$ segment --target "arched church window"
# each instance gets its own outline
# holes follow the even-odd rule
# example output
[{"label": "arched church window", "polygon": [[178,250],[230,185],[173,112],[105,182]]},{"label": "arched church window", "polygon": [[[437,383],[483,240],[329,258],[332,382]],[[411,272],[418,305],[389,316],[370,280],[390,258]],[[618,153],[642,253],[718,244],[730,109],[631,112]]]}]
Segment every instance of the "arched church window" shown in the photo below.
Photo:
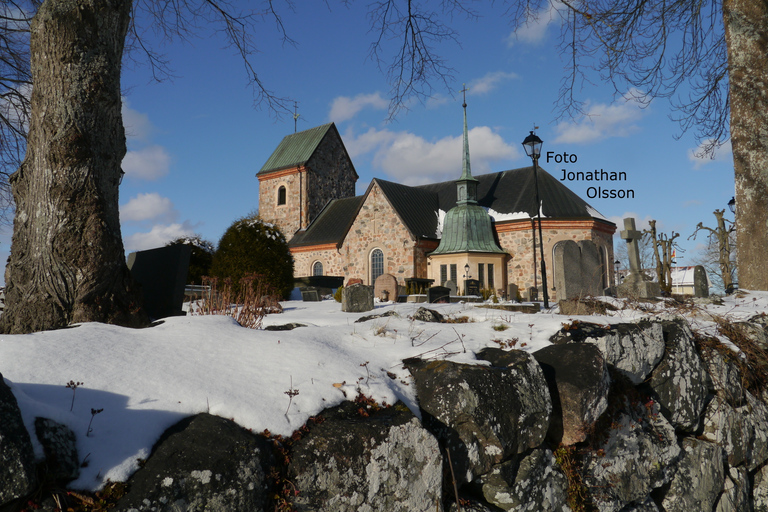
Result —
[{"label": "arched church window", "polygon": [[323,274],[323,266],[322,262],[318,261],[316,261],[313,265],[312,271],[312,275],[315,276],[322,276]]},{"label": "arched church window", "polygon": [[280,186],[278,190],[278,194],[277,203],[279,205],[285,205],[286,203],[286,187],[284,186]]},{"label": "arched church window", "polygon": [[371,253],[370,259],[371,277],[371,284],[374,284],[377,278],[384,273],[384,263],[383,252],[379,249],[374,249]]}]

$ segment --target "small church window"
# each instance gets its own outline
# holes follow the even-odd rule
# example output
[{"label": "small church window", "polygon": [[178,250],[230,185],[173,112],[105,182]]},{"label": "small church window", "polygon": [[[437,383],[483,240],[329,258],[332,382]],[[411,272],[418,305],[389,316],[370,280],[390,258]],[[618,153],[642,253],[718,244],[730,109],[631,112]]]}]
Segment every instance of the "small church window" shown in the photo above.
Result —
[{"label": "small church window", "polygon": [[286,203],[286,187],[284,186],[280,186],[278,190],[278,194],[277,203],[279,205],[285,205]]},{"label": "small church window", "polygon": [[447,274],[447,265],[443,264],[444,265],[440,265],[440,282],[441,286],[444,286],[448,279]]},{"label": "small church window", "polygon": [[457,274],[457,264],[451,264],[450,267],[450,277],[454,284],[458,283]]},{"label": "small church window", "polygon": [[323,274],[323,266],[322,262],[318,261],[313,264],[312,275],[315,276],[322,276]]},{"label": "small church window", "polygon": [[488,287],[489,289],[493,290],[495,285],[494,274],[494,264],[488,263],[487,266],[488,277],[487,281]]},{"label": "small church window", "polygon": [[371,284],[374,284],[377,278],[384,273],[384,263],[383,252],[379,249],[374,249],[371,253]]},{"label": "small church window", "polygon": [[485,283],[485,267],[483,263],[479,263],[478,266],[478,279],[482,287]]}]

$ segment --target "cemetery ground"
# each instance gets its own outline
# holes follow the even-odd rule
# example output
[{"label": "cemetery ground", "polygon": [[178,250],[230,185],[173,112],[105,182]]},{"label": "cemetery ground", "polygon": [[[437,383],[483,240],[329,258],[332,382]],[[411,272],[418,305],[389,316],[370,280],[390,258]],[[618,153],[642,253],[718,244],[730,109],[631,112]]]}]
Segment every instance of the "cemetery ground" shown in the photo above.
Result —
[{"label": "cemetery ground", "polygon": [[[398,399],[419,415],[413,380],[401,360],[416,357],[489,365],[475,359],[475,353],[485,347],[513,348],[534,352],[550,344],[550,336],[575,320],[603,324],[627,322],[668,313],[684,315],[694,329],[732,346],[718,331],[713,317],[722,315],[735,322],[768,312],[768,292],[739,292],[711,305],[674,302],[635,302],[603,298],[618,308],[601,316],[570,316],[557,314],[557,307],[534,315],[479,307],[475,304],[437,304],[428,306],[453,321],[446,323],[426,323],[409,318],[424,304],[378,303],[373,311],[345,314],[337,301],[307,302],[283,301],[283,313],[265,316],[264,327],[293,323],[304,325],[290,330],[245,329],[226,316],[188,316],[167,318],[146,329],[132,329],[95,323],[83,324],[56,331],[3,336],[0,345],[0,371],[17,399],[28,431],[33,433],[35,416],[44,416],[69,426],[77,436],[78,453],[83,462],[80,477],[68,485],[71,489],[98,490],[107,480],[123,481],[139,468],[164,430],[183,418],[203,411],[229,419],[253,431],[289,435],[324,409],[363,394],[380,403],[394,404]],[[42,457],[42,448],[32,434],[37,457]],[[358,322],[366,316],[390,314]]]}]

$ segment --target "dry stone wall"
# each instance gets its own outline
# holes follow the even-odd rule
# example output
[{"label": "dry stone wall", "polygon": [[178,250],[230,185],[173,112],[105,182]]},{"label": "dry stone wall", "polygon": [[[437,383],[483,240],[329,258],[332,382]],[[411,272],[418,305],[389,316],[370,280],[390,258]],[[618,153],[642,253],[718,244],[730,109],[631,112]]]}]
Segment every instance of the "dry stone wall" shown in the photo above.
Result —
[{"label": "dry stone wall", "polygon": [[[744,362],[713,341],[696,338],[683,318],[657,317],[642,322],[609,325],[571,324],[552,337],[553,345],[533,354],[516,350],[486,349],[476,355],[485,364],[407,360],[419,401],[419,411],[412,411],[400,403],[387,407],[362,396],[327,410],[289,438],[255,435],[227,420],[204,415],[186,419],[166,432],[143,467],[127,483],[129,491],[114,507],[117,512],[165,511],[256,512],[271,510],[327,511],[455,511],[454,482],[466,512],[593,510],[601,512],[768,511],[768,394],[752,376],[743,372]],[[56,509],[51,498],[40,503],[29,435],[19,424],[19,410],[10,392],[0,392],[0,456],[4,462],[0,482],[0,512],[18,510],[30,501],[48,512]],[[74,436],[41,419],[37,437],[53,439],[43,465],[62,480],[47,488],[62,487],[73,474],[61,464],[74,449]],[[741,324],[740,332],[761,350],[767,350],[764,317]]]}]

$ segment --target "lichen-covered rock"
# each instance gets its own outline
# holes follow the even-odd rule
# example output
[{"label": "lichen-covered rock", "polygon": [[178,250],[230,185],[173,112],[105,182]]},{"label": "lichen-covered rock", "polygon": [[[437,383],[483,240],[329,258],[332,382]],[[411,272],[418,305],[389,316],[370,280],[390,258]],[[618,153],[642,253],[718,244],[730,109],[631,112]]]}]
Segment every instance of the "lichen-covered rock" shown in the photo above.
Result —
[{"label": "lichen-covered rock", "polygon": [[423,307],[419,307],[416,312],[412,315],[411,319],[425,322],[429,322],[438,323],[443,322],[444,318],[442,314],[434,310]]},{"label": "lichen-covered rock", "polygon": [[311,427],[309,433],[293,444],[292,457],[288,470],[288,478],[300,492],[293,500],[293,508],[300,512],[328,511],[341,512],[433,512],[441,498],[442,486],[442,458],[437,441],[402,403],[365,416],[359,414],[359,407],[350,401],[323,412],[324,421]]},{"label": "lichen-covered rock", "polygon": [[637,502],[632,503],[622,508],[620,512],[658,512],[660,510],[652,498],[648,497]]},{"label": "lichen-covered rock", "polygon": [[132,476],[128,483],[129,491],[117,504],[116,512],[171,512],[184,511],[231,512],[240,511],[259,512],[267,510],[269,491],[268,471],[273,464],[272,447],[266,438],[251,433],[229,420],[207,414],[200,414],[181,421],[166,431],[143,467]]},{"label": "lichen-covered rock", "polygon": [[561,443],[568,446],[585,440],[587,431],[607,408],[607,397],[610,386],[610,379],[604,359],[599,349],[592,344],[578,343],[571,343],[563,345],[551,345],[532,354],[541,366],[548,384],[552,400],[553,410],[547,437],[555,446]]},{"label": "lichen-covered rock", "polygon": [[749,450],[747,456],[747,470],[752,471],[768,460],[768,406],[749,392],[745,392],[746,404],[736,410],[744,417],[744,421],[749,437],[748,444]]},{"label": "lichen-covered rock", "polygon": [[547,384],[540,366],[530,354],[522,351],[508,351],[508,361],[503,367],[474,365],[443,361],[406,360],[405,363],[413,376],[425,426],[444,442],[450,452],[457,482],[461,485],[491,470],[494,465],[512,456],[539,446],[545,438],[552,408]]},{"label": "lichen-covered rock", "polygon": [[516,457],[497,465],[488,473],[480,477],[482,492],[487,502],[506,511],[513,510],[517,512],[562,511],[570,511],[567,502],[568,481],[556,461],[550,448],[534,449],[528,456],[520,458]]},{"label": "lichen-covered rock", "polygon": [[751,443],[754,429],[749,421],[732,407],[727,401],[719,397],[714,397],[706,407],[704,415],[704,427],[701,438],[717,444],[723,449],[727,457],[728,465],[737,466],[745,462],[752,450]]},{"label": "lichen-covered rock", "polygon": [[725,479],[722,449],[719,445],[693,438],[684,438],[683,443],[683,455],[677,466],[677,472],[663,498],[662,505],[664,512],[671,512],[711,511],[721,491]]},{"label": "lichen-covered rock", "polygon": [[586,338],[586,342],[595,344],[602,352],[606,361],[628,377],[632,383],[637,385],[644,381],[663,358],[665,347],[664,338],[661,325],[657,322],[641,321],[637,323],[612,325],[610,330],[603,336]]},{"label": "lichen-covered rock", "polygon": [[18,404],[12,392],[0,373],[0,505],[31,493],[37,484],[37,478],[33,450],[30,437],[24,425]]},{"label": "lichen-covered rock", "polygon": [[75,479],[79,476],[80,464],[77,451],[75,434],[70,428],[53,420],[46,418],[36,417],[35,422],[35,428],[36,436],[42,446],[46,461],[48,477],[57,480],[69,481]]},{"label": "lichen-covered rock", "polygon": [[658,404],[654,403],[632,405],[628,399],[624,406],[613,420],[607,432],[607,439],[586,457],[584,465],[586,472],[586,485],[594,490],[593,499],[600,512],[615,512],[629,504],[645,498],[650,495],[651,491],[664,485],[670,481],[675,472],[675,464],[680,456],[680,448],[677,442],[674,428],[659,411]]},{"label": "lichen-covered rock", "polygon": [[734,407],[742,405],[744,400],[744,390],[740,371],[736,363],[716,350],[713,349],[702,352],[702,356],[706,366],[706,369],[710,376],[711,392],[722,398]]},{"label": "lichen-covered rock", "polygon": [[736,468],[729,468],[728,474],[726,475],[722,493],[715,508],[715,512],[749,512],[752,510],[751,501],[752,493],[747,470],[743,466]]},{"label": "lichen-covered rock", "polygon": [[757,470],[755,473],[753,481],[753,500],[754,512],[768,512],[768,465],[766,465]]},{"label": "lichen-covered rock", "polygon": [[708,393],[709,379],[702,360],[693,342],[691,330],[685,320],[680,319],[673,321],[662,321],[667,350],[662,360],[652,373],[648,382],[658,397],[663,412],[676,429],[686,432],[691,432],[699,426],[701,416],[705,406]]}]

